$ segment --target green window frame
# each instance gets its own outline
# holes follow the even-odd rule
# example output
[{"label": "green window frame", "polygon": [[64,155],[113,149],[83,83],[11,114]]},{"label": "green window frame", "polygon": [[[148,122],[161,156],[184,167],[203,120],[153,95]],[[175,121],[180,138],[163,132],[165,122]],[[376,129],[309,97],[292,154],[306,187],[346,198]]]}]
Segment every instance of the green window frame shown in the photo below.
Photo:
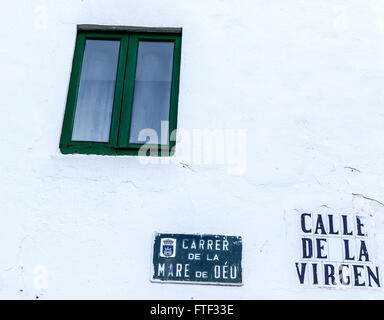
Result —
[{"label": "green window frame", "polygon": [[[123,155],[170,156],[174,154],[175,148],[175,131],[177,127],[177,121],[179,86],[181,53],[181,29],[175,28],[159,29],[155,28],[115,27],[99,27],[93,28],[86,25],[82,28],[78,28],[67,100],[59,148],[63,154],[77,154]],[[168,144],[145,144],[129,143],[136,71],[139,41],[150,41],[158,42],[165,41],[174,43],[172,74],[170,96],[168,138]],[[72,136],[84,54],[86,39],[95,40],[120,40],[120,48],[118,62],[109,138],[107,142],[72,141]]]}]

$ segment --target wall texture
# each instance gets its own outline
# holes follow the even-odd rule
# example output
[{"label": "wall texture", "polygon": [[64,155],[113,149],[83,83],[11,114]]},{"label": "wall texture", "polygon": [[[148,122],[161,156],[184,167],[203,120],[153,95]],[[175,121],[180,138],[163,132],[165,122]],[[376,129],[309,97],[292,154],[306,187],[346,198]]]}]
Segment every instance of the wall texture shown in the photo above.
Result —
[{"label": "wall texture", "polygon": [[[384,267],[384,145],[381,138],[384,132],[384,3],[379,0],[268,1],[264,0],[176,0],[154,1],[115,0],[17,1],[6,0],[0,3],[0,119],[0,181],[0,298],[31,299],[56,299],[67,298],[168,299],[353,298],[384,298],[383,289],[346,289],[304,288],[299,285],[294,263],[300,254],[297,214],[304,211],[359,214],[372,216],[372,240],[377,265]],[[183,28],[183,36],[178,127],[190,132],[195,129],[222,130],[243,130],[246,134],[246,148],[240,153],[245,170],[233,174],[227,160],[222,163],[199,163],[177,155],[168,163],[142,164],[137,157],[62,155],[58,148],[74,49],[77,24],[93,24]],[[243,236],[243,287],[229,287],[150,283],[150,271],[152,236],[155,231],[179,233],[212,233]],[[176,154],[186,147],[187,139],[180,139]],[[204,155],[204,150],[196,147],[193,154]]]}]

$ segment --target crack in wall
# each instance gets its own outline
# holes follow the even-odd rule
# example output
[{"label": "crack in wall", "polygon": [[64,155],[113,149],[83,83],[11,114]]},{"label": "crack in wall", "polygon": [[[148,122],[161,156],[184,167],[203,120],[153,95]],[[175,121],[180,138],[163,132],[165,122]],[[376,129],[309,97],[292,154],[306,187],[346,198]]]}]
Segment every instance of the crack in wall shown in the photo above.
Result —
[{"label": "crack in wall", "polygon": [[363,198],[367,200],[373,201],[383,206],[384,206],[384,203],[379,201],[380,200],[375,200],[377,199],[367,197],[362,194],[352,193],[353,196],[358,196]]}]

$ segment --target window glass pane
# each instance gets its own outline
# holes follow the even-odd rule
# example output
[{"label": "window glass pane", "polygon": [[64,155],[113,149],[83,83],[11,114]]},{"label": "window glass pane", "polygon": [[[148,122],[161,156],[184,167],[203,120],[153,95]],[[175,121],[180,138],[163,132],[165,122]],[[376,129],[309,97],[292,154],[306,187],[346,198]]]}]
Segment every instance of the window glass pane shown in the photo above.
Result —
[{"label": "window glass pane", "polygon": [[78,95],[72,135],[72,141],[83,141],[108,142],[110,130],[116,80],[120,41],[100,40],[86,40]]},{"label": "window glass pane", "polygon": [[139,139],[139,134],[142,129],[152,129],[156,131],[158,138],[158,143],[167,144],[168,130],[168,124],[163,136],[161,136],[161,121],[169,121],[169,114],[171,87],[173,60],[174,42],[161,42],[139,41],[134,94],[129,143],[144,143],[147,141]]}]

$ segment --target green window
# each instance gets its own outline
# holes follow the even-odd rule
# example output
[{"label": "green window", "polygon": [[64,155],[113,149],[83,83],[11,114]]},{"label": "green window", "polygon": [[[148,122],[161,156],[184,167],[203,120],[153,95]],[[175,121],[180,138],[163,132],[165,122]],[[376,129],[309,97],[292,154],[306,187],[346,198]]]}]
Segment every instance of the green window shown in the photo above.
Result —
[{"label": "green window", "polygon": [[181,47],[181,29],[131,28],[117,27],[92,29],[88,26],[78,30],[66,108],[60,144],[60,151],[65,154],[75,153],[117,155],[153,155],[168,156],[173,154],[175,145],[174,133],[176,129],[178,100]]}]

